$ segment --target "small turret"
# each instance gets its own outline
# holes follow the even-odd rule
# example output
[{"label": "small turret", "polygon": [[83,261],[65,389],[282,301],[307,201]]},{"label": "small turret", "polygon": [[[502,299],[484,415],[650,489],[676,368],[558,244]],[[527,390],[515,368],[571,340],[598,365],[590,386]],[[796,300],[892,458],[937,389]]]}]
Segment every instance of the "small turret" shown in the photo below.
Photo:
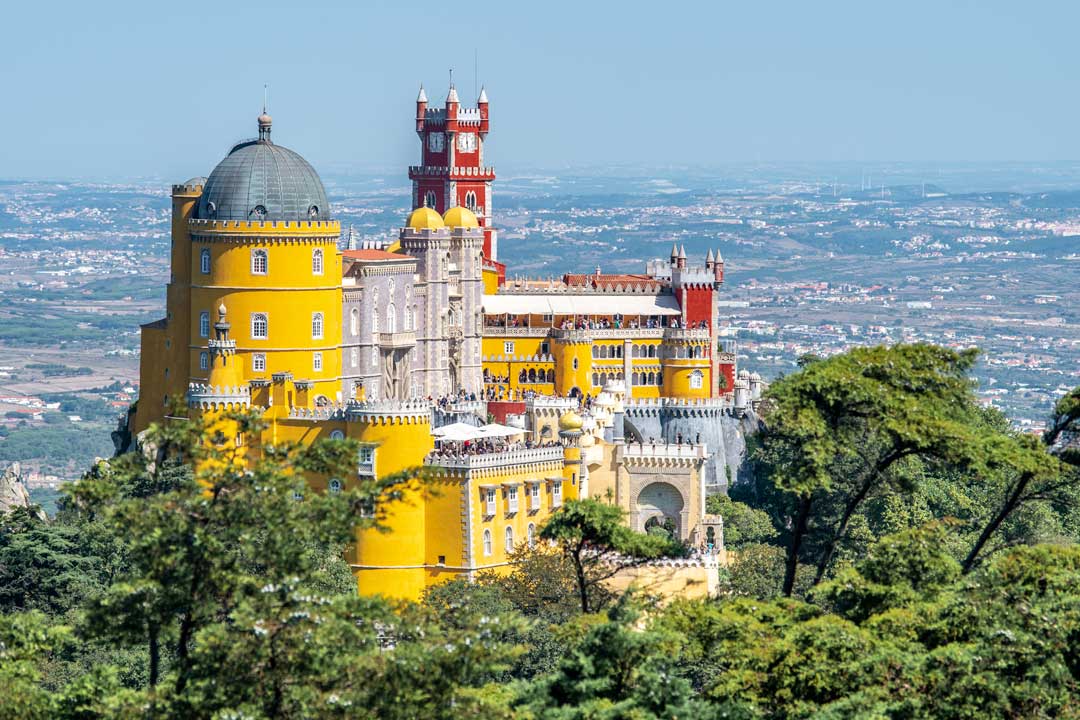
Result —
[{"label": "small turret", "polygon": [[447,131],[452,132],[457,132],[457,118],[460,101],[455,87],[452,83],[445,101],[445,113],[447,124]]},{"label": "small turret", "polygon": [[715,284],[719,285],[723,282],[724,274],[724,261],[719,250],[717,250],[716,256],[713,268]]},{"label": "small turret", "polygon": [[677,264],[679,253],[677,244],[673,244],[670,256],[670,263],[673,265]]},{"label": "small turret", "polygon": [[677,267],[680,269],[686,269],[686,264],[687,258],[685,250],[685,246],[684,245],[680,247],[677,260]]},{"label": "small turret", "polygon": [[715,264],[713,252],[709,248],[705,261],[705,267],[707,272],[712,272]]},{"label": "small turret", "polygon": [[484,87],[482,86],[477,102],[481,118],[480,129],[481,136],[486,136],[489,129],[489,101]]},{"label": "small turret", "polygon": [[416,102],[416,132],[422,132],[424,128],[424,123],[428,100],[423,86],[421,83]]}]

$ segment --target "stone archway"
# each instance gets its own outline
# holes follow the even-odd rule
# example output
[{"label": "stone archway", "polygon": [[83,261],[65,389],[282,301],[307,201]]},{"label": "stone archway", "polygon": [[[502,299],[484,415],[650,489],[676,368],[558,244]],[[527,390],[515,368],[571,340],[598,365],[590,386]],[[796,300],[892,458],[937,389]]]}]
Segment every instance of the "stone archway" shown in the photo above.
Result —
[{"label": "stone archway", "polygon": [[635,501],[634,514],[634,529],[640,532],[645,531],[650,524],[657,524],[661,526],[673,526],[673,536],[682,539],[686,531],[684,513],[686,504],[680,490],[670,483],[659,481],[650,483],[641,489]]}]

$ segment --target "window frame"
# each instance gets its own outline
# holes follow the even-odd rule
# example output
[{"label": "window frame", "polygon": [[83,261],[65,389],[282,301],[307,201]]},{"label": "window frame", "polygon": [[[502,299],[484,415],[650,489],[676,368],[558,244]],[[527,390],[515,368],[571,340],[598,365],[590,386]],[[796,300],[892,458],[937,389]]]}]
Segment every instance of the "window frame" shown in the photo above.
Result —
[{"label": "window frame", "polygon": [[[252,312],[250,318],[250,336],[252,340],[268,340],[268,330],[269,324],[268,313],[262,312]],[[256,324],[261,318],[263,330],[261,335],[256,333]]]},{"label": "window frame", "polygon": [[493,554],[493,539],[490,529],[484,529],[482,536],[482,552],[484,557],[491,557]]},{"label": "window frame", "polygon": [[212,265],[212,258],[210,248],[203,248],[200,252],[200,270],[201,274],[208,275],[211,273]]},{"label": "window frame", "polygon": [[324,254],[322,248],[314,248],[312,254],[312,274],[315,276],[321,276],[324,274],[325,260]]},{"label": "window frame", "polygon": [[[250,270],[252,275],[264,276],[268,275],[268,250],[260,248],[254,248],[251,250],[250,263]],[[262,258],[262,270],[257,269],[257,259]]]},{"label": "window frame", "polygon": [[313,361],[313,372],[323,372],[323,352],[314,352],[312,357]]},{"label": "window frame", "polygon": [[200,370],[204,370],[204,371],[209,369],[209,355],[207,351],[202,351],[199,355],[199,364]]},{"label": "window frame", "polygon": [[312,313],[311,325],[312,339],[324,339],[325,325],[325,318],[324,313],[320,311],[317,311]]},{"label": "window frame", "polygon": [[266,373],[266,353],[252,353],[252,371],[258,373]]},{"label": "window frame", "polygon": [[210,311],[201,311],[199,317],[199,336],[202,338],[209,338],[210,334]]}]

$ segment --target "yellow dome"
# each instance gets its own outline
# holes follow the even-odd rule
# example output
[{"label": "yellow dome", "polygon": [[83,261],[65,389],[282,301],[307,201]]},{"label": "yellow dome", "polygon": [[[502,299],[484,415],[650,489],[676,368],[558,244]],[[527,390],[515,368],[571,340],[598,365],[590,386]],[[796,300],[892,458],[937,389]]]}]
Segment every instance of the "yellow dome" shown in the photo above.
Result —
[{"label": "yellow dome", "polygon": [[479,228],[479,223],[474,213],[468,209],[462,206],[456,206],[447,210],[443,217],[446,226],[452,228]]},{"label": "yellow dome", "polygon": [[559,420],[559,427],[560,431],[564,431],[581,430],[583,423],[582,417],[575,412],[571,410],[563,414]]},{"label": "yellow dome", "polygon": [[434,210],[425,206],[416,209],[410,214],[406,225],[411,229],[417,230],[428,229],[434,230],[444,228],[445,224],[442,217]]}]

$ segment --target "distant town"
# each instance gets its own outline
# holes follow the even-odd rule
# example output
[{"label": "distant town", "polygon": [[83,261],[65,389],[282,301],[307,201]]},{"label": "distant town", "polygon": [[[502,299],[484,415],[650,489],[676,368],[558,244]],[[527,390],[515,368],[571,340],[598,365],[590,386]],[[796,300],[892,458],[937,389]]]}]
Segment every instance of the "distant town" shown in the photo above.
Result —
[{"label": "distant town", "polygon": [[[855,345],[920,341],[981,349],[978,395],[985,404],[1000,409],[1018,429],[1041,431],[1053,401],[1080,380],[1080,192],[1052,188],[1080,186],[1080,177],[1022,168],[978,179],[968,170],[917,183],[896,169],[883,185],[785,179],[808,171],[771,168],[731,172],[619,170],[557,175],[504,173],[498,214],[499,254],[516,270],[539,278],[591,266],[607,272],[637,272],[649,258],[664,257],[674,241],[694,257],[719,246],[728,265],[719,307],[725,337],[736,341],[740,362],[770,378],[794,369],[803,355],[832,355]],[[50,487],[79,476],[95,457],[112,454],[111,430],[137,395],[138,325],[161,315],[168,254],[168,181],[121,185],[0,181],[0,463],[19,461],[31,487]],[[335,213],[354,242],[385,239],[404,221],[404,177],[332,174],[327,178]],[[1009,191],[983,192],[967,189],[996,183]]]}]

